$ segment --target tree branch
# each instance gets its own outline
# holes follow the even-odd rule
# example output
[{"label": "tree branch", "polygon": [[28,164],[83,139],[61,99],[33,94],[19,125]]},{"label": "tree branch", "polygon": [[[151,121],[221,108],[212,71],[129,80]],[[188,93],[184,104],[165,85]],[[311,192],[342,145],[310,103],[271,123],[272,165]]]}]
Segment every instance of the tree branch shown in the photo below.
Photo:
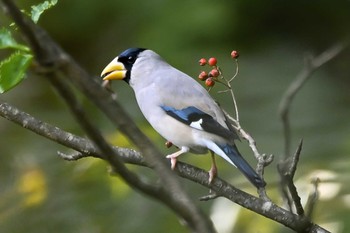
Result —
[{"label": "tree branch", "polygon": [[312,219],[312,215],[313,215],[316,203],[319,197],[319,193],[318,186],[320,182],[320,179],[318,178],[316,178],[312,180],[313,188],[312,192],[310,193],[307,201],[305,207],[305,213],[308,218]]},{"label": "tree branch", "polygon": [[299,216],[304,214],[304,210],[301,203],[301,199],[298,194],[296,187],[293,181],[299,160],[301,152],[303,141],[301,140],[297,149],[294,155],[285,160],[281,160],[278,164],[278,170],[282,180],[281,181],[283,192],[285,196],[286,197],[287,197],[288,204],[291,211],[293,210],[293,206],[295,206],[296,212]]},{"label": "tree branch", "polygon": [[156,198],[160,198],[166,195],[161,187],[145,183],[134,173],[132,172],[125,166],[118,153],[108,144],[99,131],[90,121],[84,111],[82,107],[78,102],[70,88],[65,82],[58,77],[56,73],[49,73],[45,74],[50,76],[49,80],[52,84],[54,88],[58,91],[61,96],[66,102],[77,121],[94,143],[101,152],[98,154],[105,160],[109,162],[115,172],[119,174],[124,181],[132,187],[146,194],[151,197]]},{"label": "tree branch", "polygon": [[[328,231],[311,222],[304,216],[297,216],[271,202],[251,195],[236,188],[219,178],[214,179],[211,184],[208,181],[208,172],[188,164],[178,161],[176,169],[177,173],[182,177],[197,183],[214,191],[216,196],[222,196],[238,204],[259,214],[282,224],[298,232],[328,232]],[[59,128],[43,122],[24,112],[6,103],[0,103],[0,115],[5,118],[44,137],[77,151],[74,155],[59,155],[62,157],[76,160],[90,156],[103,159],[107,158],[98,150],[90,140],[80,137],[64,131]],[[112,148],[124,162],[152,168],[144,159],[139,152],[131,149],[116,147]]]},{"label": "tree branch", "polygon": [[293,182],[293,180],[299,159],[302,146],[302,140],[300,142],[297,150],[293,156],[290,154],[291,140],[291,135],[289,114],[291,107],[291,103],[298,92],[317,69],[331,60],[336,57],[339,53],[345,49],[346,45],[340,43],[333,46],[325,51],[317,57],[307,57],[305,60],[305,65],[304,67],[290,85],[282,97],[279,106],[279,112],[283,125],[284,141],[284,157],[278,164],[278,170],[281,177],[281,183],[282,193],[287,201],[290,209],[292,211],[294,206],[298,215],[304,215],[304,210],[301,204],[301,201],[296,188]]},{"label": "tree branch", "polygon": [[[257,161],[258,161],[256,171],[260,176],[261,177],[263,177],[264,172],[264,168],[269,165],[273,161],[274,157],[271,153],[268,157],[266,154],[260,154],[260,153],[257,148],[254,138],[241,127],[239,122],[231,116],[225,111],[223,110],[225,115],[227,119],[232,125],[236,130],[241,137],[247,141],[249,146],[253,152],[254,155]],[[266,200],[269,200],[269,196],[268,198],[265,187],[263,188],[259,188],[258,191],[260,197]]]},{"label": "tree branch", "polygon": [[290,156],[290,144],[291,138],[290,127],[289,112],[291,108],[291,104],[294,98],[297,93],[303,86],[316,70],[326,63],[333,59],[341,52],[345,49],[347,45],[339,43],[333,46],[325,51],[317,57],[308,57],[305,59],[305,63],[304,67],[289,86],[286,91],[283,95],[280,102],[279,107],[279,113],[283,124],[283,128],[285,141],[285,152],[284,154],[285,158]]},{"label": "tree branch", "polygon": [[[88,156],[98,157],[110,162],[121,175],[125,175],[126,181],[132,178],[131,185],[137,186],[139,190],[151,196],[156,197],[156,191],[164,192],[160,200],[186,221],[193,232],[215,232],[211,221],[194,203],[183,190],[164,158],[146,136],[140,130],[110,94],[100,86],[101,82],[94,79],[84,70],[48,36],[46,32],[24,16],[11,0],[2,0],[7,11],[13,19],[33,50],[38,66],[44,77],[48,79],[53,77],[54,85],[66,100],[75,115],[84,118],[83,127],[93,141],[88,140],[63,131],[56,127],[37,120],[31,116],[5,103],[0,103],[0,115],[14,122],[43,136],[81,152],[69,158],[76,159]],[[222,196],[244,207],[284,225],[298,232],[329,232],[313,223],[303,215],[296,215],[276,205],[270,201],[262,198],[258,198],[235,188],[220,178],[215,179],[209,185],[207,172],[190,165],[178,162],[176,170],[180,176],[200,184],[213,190],[217,196]],[[141,153],[128,149],[109,146],[100,134],[90,123],[79,105],[76,101],[72,92],[64,92],[67,83],[71,83],[79,90],[103,112],[115,125],[121,131],[140,149]],[[154,170],[160,179],[162,188],[141,182],[135,174],[129,172],[121,161],[146,166]],[[252,147],[256,149],[255,142],[246,137]],[[287,107],[291,100],[287,99]],[[289,98],[293,99],[294,94]]]},{"label": "tree branch", "polygon": [[177,214],[186,221],[189,227],[195,232],[215,232],[212,222],[194,203],[183,190],[177,179],[160,153],[147,137],[141,132],[126,113],[117,102],[113,100],[108,92],[102,89],[100,84],[95,81],[67,54],[48,36],[46,32],[23,15],[11,0],[2,0],[8,13],[9,13],[19,28],[33,50],[36,60],[40,68],[45,72],[49,72],[62,75],[67,81],[71,82],[83,93],[103,111],[106,115],[116,126],[122,132],[136,145],[139,147],[147,162],[157,173],[167,195],[167,200],[163,200],[164,203],[171,205]]}]

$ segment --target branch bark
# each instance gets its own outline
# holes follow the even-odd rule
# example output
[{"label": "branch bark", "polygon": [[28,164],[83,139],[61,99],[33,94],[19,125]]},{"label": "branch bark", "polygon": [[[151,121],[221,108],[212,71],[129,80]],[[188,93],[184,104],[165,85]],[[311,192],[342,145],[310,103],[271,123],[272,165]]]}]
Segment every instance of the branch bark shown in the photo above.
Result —
[{"label": "branch bark", "polygon": [[[179,176],[197,183],[214,191],[216,195],[224,197],[252,211],[279,223],[297,232],[303,232],[318,233],[323,232],[327,233],[328,231],[310,221],[307,217],[296,215],[284,209],[269,201],[254,196],[238,189],[223,180],[219,178],[214,179],[212,183],[209,182],[208,172],[191,165],[178,161],[176,171]],[[50,124],[43,122],[7,103],[0,103],[0,116],[1,116],[19,125],[53,141],[77,151],[73,156],[60,154],[61,157],[77,160],[90,156],[103,159],[106,159],[105,155],[101,154],[101,151],[89,140],[72,134]],[[148,164],[139,152],[127,148],[113,147],[113,149],[124,162],[147,167],[153,169],[152,165]]]},{"label": "branch bark", "polygon": [[[48,79],[53,77],[52,83],[66,100],[72,111],[76,116],[83,117],[82,126],[93,141],[63,131],[56,127],[38,120],[33,117],[6,103],[0,103],[0,115],[16,123],[41,135],[79,152],[70,158],[77,159],[88,156],[100,158],[108,161],[131,186],[135,187],[140,191],[150,196],[156,197],[159,193],[163,191],[161,198],[156,198],[161,201],[187,222],[192,231],[204,233],[215,232],[211,221],[194,203],[183,190],[177,179],[164,158],[145,135],[140,131],[121,107],[106,90],[83,69],[47,35],[45,31],[23,16],[11,0],[2,0],[7,11],[14,20],[31,47],[43,77]],[[208,184],[208,172],[179,161],[176,170],[180,176],[209,188],[214,191],[217,195],[222,196],[244,207],[284,225],[298,232],[329,232],[313,223],[303,215],[296,215],[280,207],[268,200],[251,195],[236,188],[219,178],[214,179],[212,183]],[[109,146],[89,121],[74,97],[73,93],[64,85],[71,83],[91,100],[115,125],[123,133],[140,149],[140,153],[129,149]],[[136,175],[125,168],[123,162],[146,166],[154,170],[157,174],[161,181],[161,187],[141,182]]]},{"label": "branch bark", "polygon": [[[2,0],[6,10],[15,22],[22,34],[27,40],[34,53],[37,62],[43,73],[58,75],[55,77],[65,78],[66,82],[71,82],[94,103],[115,124],[117,128],[127,136],[133,143],[139,147],[148,164],[155,170],[159,177],[164,191],[164,195],[161,200],[175,211],[188,225],[193,232],[206,232],[210,233],[215,232],[212,222],[194,203],[184,191],[176,177],[170,169],[160,153],[151,142],[138,128],[130,119],[130,118],[117,102],[113,100],[110,94],[106,91],[102,89],[99,83],[91,79],[90,75],[84,70],[66,53],[49,37],[45,31],[23,15],[14,3],[10,0]],[[109,149],[101,144],[99,149]],[[97,144],[103,142],[97,140]]]}]

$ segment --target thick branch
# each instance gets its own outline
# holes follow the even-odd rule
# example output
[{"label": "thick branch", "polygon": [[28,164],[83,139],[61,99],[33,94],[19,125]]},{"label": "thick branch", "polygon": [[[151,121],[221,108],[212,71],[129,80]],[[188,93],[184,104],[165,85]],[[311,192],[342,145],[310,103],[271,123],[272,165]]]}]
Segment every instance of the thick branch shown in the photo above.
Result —
[{"label": "thick branch", "polygon": [[[103,159],[103,156],[101,156],[99,151],[90,140],[87,139],[62,130],[62,129],[37,119],[30,115],[7,103],[0,103],[0,115],[10,121],[14,122],[22,127],[31,131],[50,140],[77,151],[85,155],[77,156],[80,158],[89,156]],[[135,163],[139,165],[145,166],[145,162],[143,158],[140,153],[132,149],[129,149],[117,147],[113,147],[113,150],[123,158],[124,162],[129,163]]]},{"label": "thick branch", "polygon": [[101,134],[99,130],[91,123],[83,109],[81,105],[79,104],[70,87],[53,72],[50,76],[49,80],[53,85],[55,89],[59,92],[61,96],[66,102],[70,108],[77,121],[89,136],[100,151],[99,155],[105,160],[109,162],[114,170],[116,172],[120,175],[122,179],[132,187],[154,198],[160,198],[166,195],[161,187],[149,184],[144,182],[134,173],[129,170],[124,164],[118,153],[107,143]]},{"label": "thick branch", "polygon": [[[215,179],[211,184],[208,183],[208,172],[198,168],[178,161],[177,166],[177,172],[182,177],[195,182],[211,189],[218,195],[226,198],[244,207],[284,225],[298,232],[329,232],[319,226],[311,222],[305,217],[295,215],[288,211],[283,209],[269,201],[264,200],[251,195],[236,188],[219,178]],[[38,120],[32,116],[6,103],[0,103],[0,115],[5,118],[13,122],[42,136],[82,153],[79,155],[75,155],[75,159],[86,157],[86,155],[95,157],[105,159],[105,156],[101,154],[99,150],[94,146],[92,142],[84,138],[79,137],[64,131],[59,128]],[[131,149],[113,147],[113,150],[122,158],[124,162],[144,166],[151,167],[143,158],[140,153]]]},{"label": "thick branch", "polygon": [[[108,92],[102,89],[99,83],[94,80],[67,54],[39,27],[23,16],[11,0],[1,0],[31,46],[39,66],[45,74],[49,73],[60,80],[71,82],[104,112],[107,116],[118,128],[122,132],[129,137],[134,144],[138,146],[144,158],[137,152],[126,149],[116,148],[111,149],[109,145],[105,145],[103,139],[92,137],[93,128],[87,131],[94,142],[74,136],[55,127],[39,121],[15,108],[3,103],[0,104],[1,115],[8,119],[16,122],[26,128],[34,130],[42,135],[83,153],[110,161],[113,165],[113,160],[117,159],[116,164],[121,167],[121,162],[116,157],[120,156],[125,161],[147,166],[153,169],[160,178],[162,187],[166,188],[166,195],[162,201],[171,208],[188,223],[192,230],[196,232],[214,232],[211,221],[194,204],[183,190],[159,152],[150,141],[137,127],[121,107]],[[212,184],[208,184],[208,176],[207,172],[189,165],[178,162],[177,170],[180,175],[211,189],[219,195],[223,196],[253,211],[276,221],[298,232],[328,232],[310,221],[304,216],[297,216],[288,211],[281,208],[271,202],[253,196],[237,189],[220,179],[215,179]],[[99,145],[99,150],[93,145]],[[251,143],[254,147],[256,143]]]},{"label": "thick branch", "polygon": [[45,31],[23,16],[20,11],[11,0],[2,0],[7,10],[21,31],[24,37],[26,37],[35,54],[36,59],[43,70],[49,69],[52,72],[60,73],[67,81],[71,82],[80,90],[105,113],[110,120],[126,135],[130,138],[133,143],[139,147],[147,162],[156,171],[167,194],[167,204],[171,204],[176,213],[182,217],[188,224],[191,229],[196,232],[215,232],[211,221],[194,203],[182,189],[176,177],[169,168],[164,159],[161,159],[161,154],[150,141],[138,128],[130,119],[130,118],[117,102],[113,100],[108,92],[102,89],[100,85],[95,81],[67,54],[49,37]]}]

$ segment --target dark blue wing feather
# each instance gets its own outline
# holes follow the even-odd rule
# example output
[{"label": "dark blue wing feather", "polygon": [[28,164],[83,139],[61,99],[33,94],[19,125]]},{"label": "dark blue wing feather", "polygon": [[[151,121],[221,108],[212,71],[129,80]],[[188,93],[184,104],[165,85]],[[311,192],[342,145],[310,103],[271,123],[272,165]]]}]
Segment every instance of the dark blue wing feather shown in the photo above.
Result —
[{"label": "dark blue wing feather", "polygon": [[258,188],[263,187],[267,184],[262,179],[248,163],[242,156],[235,145],[228,145],[230,144],[223,145],[217,144],[224,152],[233,163],[248,179],[252,184],[253,184]]},{"label": "dark blue wing feather", "polygon": [[184,123],[190,125],[193,121],[193,116],[196,116],[205,115],[205,113],[194,107],[190,107],[182,109],[179,110],[168,106],[161,106],[161,107],[167,114]]},{"label": "dark blue wing feather", "polygon": [[200,110],[193,106],[182,109],[176,109],[172,107],[166,106],[161,106],[162,109],[170,116],[178,120],[183,123],[189,125],[190,127],[192,123],[199,122],[202,129],[207,132],[212,133],[225,138],[230,139],[236,138],[235,134],[229,130],[218,123],[213,117],[206,113]]}]

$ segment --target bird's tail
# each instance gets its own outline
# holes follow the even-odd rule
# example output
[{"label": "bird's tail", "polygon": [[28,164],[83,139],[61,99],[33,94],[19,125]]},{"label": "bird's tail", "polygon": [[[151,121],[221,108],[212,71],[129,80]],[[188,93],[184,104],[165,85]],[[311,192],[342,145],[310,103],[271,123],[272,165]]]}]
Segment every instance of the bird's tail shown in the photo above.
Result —
[{"label": "bird's tail", "polygon": [[226,155],[230,161],[234,165],[246,176],[248,180],[258,188],[264,187],[266,184],[265,182],[255,171],[242,156],[235,145],[228,145],[230,144],[221,145],[217,144],[217,145]]}]

